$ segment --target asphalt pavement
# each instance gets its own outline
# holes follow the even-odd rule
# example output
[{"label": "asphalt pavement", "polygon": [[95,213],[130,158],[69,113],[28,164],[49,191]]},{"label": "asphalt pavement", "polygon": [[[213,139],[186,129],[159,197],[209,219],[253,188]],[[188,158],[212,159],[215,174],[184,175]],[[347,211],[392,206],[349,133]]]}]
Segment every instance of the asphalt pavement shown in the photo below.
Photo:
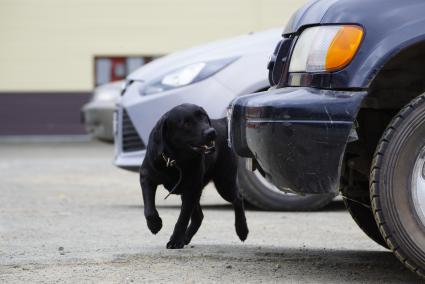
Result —
[{"label": "asphalt pavement", "polygon": [[163,201],[167,191],[160,189],[157,195],[158,210],[165,226],[157,235],[152,235],[147,228],[143,215],[143,204],[137,174],[118,169],[112,165],[113,146],[97,142],[75,142],[35,141],[28,143],[17,140],[4,141],[0,139],[0,283],[55,283],[59,282],[76,283],[139,283],[143,282],[166,283],[388,283],[420,283],[420,279],[403,267],[390,252],[376,244],[363,234],[346,211],[341,200],[336,200],[319,212],[268,212],[247,209],[247,220],[250,231],[247,241],[241,243],[234,232],[234,216],[231,206],[221,199],[211,185],[206,188],[201,202],[205,216],[202,226],[190,245],[181,250],[168,250],[164,247],[171,233],[180,209],[180,199],[174,195]]}]

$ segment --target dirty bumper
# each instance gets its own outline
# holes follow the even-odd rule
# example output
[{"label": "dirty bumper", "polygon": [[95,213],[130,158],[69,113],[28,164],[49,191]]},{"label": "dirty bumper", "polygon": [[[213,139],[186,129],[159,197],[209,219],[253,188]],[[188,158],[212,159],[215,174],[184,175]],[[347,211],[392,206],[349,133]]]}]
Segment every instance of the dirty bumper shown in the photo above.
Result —
[{"label": "dirty bumper", "polygon": [[233,101],[229,112],[230,120],[230,140],[237,153],[241,156],[255,158],[268,177],[276,186],[282,189],[289,189],[298,193],[323,193],[334,192],[338,190],[341,167],[344,151],[358,111],[362,100],[367,92],[356,92],[321,90],[310,88],[284,88],[240,97]]}]

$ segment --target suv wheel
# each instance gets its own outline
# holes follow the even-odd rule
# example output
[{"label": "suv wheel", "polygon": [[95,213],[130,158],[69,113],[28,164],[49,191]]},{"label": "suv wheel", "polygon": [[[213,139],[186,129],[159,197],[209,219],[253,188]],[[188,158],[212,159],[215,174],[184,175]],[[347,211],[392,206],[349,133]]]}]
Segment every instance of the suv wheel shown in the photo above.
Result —
[{"label": "suv wheel", "polygon": [[258,170],[253,172],[247,169],[246,164],[246,159],[239,159],[238,178],[241,193],[245,200],[256,207],[264,210],[283,211],[309,211],[321,209],[332,201],[336,194],[315,194],[302,196],[295,194],[282,192],[263,177]]},{"label": "suv wheel", "polygon": [[402,262],[410,269],[425,278],[425,95],[421,95],[406,106],[396,115],[385,131],[378,145],[373,161],[370,182],[371,200],[373,212],[381,233],[389,246],[396,256]]}]

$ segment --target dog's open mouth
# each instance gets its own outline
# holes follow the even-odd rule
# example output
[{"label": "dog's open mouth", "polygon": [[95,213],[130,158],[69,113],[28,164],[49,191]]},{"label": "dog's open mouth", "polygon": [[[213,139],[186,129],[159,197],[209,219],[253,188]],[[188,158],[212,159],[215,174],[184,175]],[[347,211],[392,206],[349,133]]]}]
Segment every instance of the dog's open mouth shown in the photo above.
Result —
[{"label": "dog's open mouth", "polygon": [[206,144],[198,146],[191,146],[194,151],[205,154],[209,154],[214,152],[215,150],[215,140],[211,141]]}]

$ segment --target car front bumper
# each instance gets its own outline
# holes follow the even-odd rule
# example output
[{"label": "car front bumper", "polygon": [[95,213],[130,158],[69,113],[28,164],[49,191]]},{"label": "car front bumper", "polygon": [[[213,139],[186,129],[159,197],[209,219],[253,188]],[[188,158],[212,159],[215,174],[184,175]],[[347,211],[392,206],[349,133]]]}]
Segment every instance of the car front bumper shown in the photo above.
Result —
[{"label": "car front bumper", "polygon": [[112,101],[111,102],[90,102],[83,106],[82,111],[82,120],[85,125],[86,129],[90,134],[99,139],[109,141],[113,141],[114,138],[113,133],[113,128],[112,124],[113,118],[113,114],[116,108],[116,102]]},{"label": "car front bumper", "polygon": [[347,141],[362,100],[367,93],[363,91],[353,92],[342,91],[322,90],[310,88],[281,88],[255,94],[239,97],[232,101],[229,111],[230,141],[232,146],[240,156],[254,158],[272,182],[281,189],[289,189],[300,194],[309,193],[329,193],[338,191],[342,161]]}]

